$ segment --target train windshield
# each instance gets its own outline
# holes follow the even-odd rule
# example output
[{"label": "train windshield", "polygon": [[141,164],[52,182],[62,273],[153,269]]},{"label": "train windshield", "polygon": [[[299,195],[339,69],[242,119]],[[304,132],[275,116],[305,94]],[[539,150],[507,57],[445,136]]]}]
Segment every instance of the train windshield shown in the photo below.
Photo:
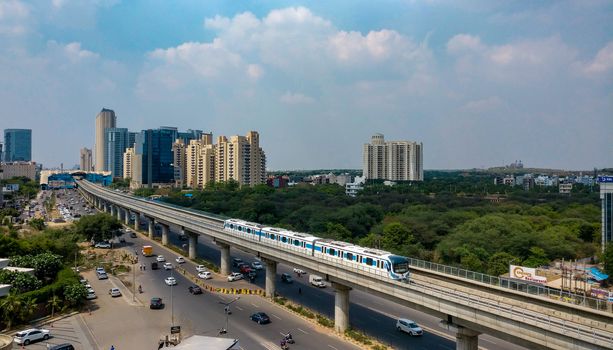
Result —
[{"label": "train windshield", "polygon": [[403,274],[409,271],[409,262],[407,258],[406,257],[396,256],[390,256],[389,258],[392,264],[392,269],[394,273],[399,274]]}]

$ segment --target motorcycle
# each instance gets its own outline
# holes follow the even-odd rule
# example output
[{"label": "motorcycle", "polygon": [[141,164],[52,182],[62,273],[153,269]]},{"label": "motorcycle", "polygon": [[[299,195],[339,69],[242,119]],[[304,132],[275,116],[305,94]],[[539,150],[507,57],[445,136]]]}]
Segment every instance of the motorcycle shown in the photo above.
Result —
[{"label": "motorcycle", "polygon": [[141,293],[142,295],[143,291],[142,286],[139,285],[138,289],[139,293]]},{"label": "motorcycle", "polygon": [[282,350],[288,350],[289,348],[285,339],[282,339],[280,343],[280,346]]},{"label": "motorcycle", "polygon": [[284,339],[286,343],[290,344],[294,344],[295,342],[291,334],[292,333],[287,333],[289,334],[284,335]]}]

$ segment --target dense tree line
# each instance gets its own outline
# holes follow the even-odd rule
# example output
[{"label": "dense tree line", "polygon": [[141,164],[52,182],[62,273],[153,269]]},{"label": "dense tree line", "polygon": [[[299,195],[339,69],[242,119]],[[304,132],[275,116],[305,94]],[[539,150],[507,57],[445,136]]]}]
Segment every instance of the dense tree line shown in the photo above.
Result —
[{"label": "dense tree line", "polygon": [[[444,174],[419,183],[405,183],[390,187],[379,183],[369,184],[356,198],[346,197],[343,187],[335,185],[299,185],[291,188],[275,189],[266,186],[240,187],[235,183],[212,185],[200,191],[191,191],[188,197],[184,191],[171,192],[164,200],[173,204],[189,207],[207,212],[261,223],[391,251],[395,253],[463,267],[493,274],[505,273],[511,261],[532,266],[544,265],[553,259],[591,257],[598,251],[600,225],[600,209],[597,189],[580,188],[570,196],[539,189],[527,192],[517,188],[493,185],[492,175]],[[499,203],[492,203],[487,199],[493,192],[503,196]]]}]

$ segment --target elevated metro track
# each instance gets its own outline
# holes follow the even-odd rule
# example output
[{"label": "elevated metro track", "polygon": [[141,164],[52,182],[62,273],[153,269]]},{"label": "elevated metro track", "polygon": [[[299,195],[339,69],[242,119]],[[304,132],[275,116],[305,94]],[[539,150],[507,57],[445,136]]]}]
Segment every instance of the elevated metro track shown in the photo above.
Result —
[{"label": "elevated metro track", "polygon": [[[226,247],[225,259],[222,249],[222,272],[229,261],[229,246],[256,254],[267,263],[266,291],[268,295],[274,295],[274,277],[277,262],[299,267],[326,277],[336,289],[335,321],[339,330],[345,330],[348,317],[349,289],[358,289],[439,317],[443,325],[457,330],[457,349],[477,349],[477,336],[483,333],[533,349],[613,349],[613,312],[564,302],[545,297],[482,282],[422,267],[411,266],[411,278],[408,283],[370,274],[358,268],[330,260],[324,260],[292,251],[282,250],[229,234],[223,230],[223,217],[135,197],[103,188],[85,181],[78,181],[80,191],[92,202],[113,212],[129,211],[138,215],[143,215],[163,225],[173,225],[180,226],[193,237],[203,235],[210,237],[222,247]],[[195,245],[196,240],[190,237],[190,245]],[[190,248],[190,255],[195,255],[195,249]],[[150,222],[150,235],[153,230]]]}]

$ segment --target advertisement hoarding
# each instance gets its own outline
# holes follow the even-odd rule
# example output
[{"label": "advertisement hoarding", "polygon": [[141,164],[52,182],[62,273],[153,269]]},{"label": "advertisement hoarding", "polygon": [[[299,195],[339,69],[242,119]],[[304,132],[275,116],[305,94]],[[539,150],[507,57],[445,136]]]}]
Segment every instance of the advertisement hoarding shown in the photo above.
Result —
[{"label": "advertisement hoarding", "polygon": [[537,276],[536,273],[536,269],[522,266],[510,265],[510,269],[509,274],[511,278],[519,279],[543,284],[547,284],[547,277]]}]

